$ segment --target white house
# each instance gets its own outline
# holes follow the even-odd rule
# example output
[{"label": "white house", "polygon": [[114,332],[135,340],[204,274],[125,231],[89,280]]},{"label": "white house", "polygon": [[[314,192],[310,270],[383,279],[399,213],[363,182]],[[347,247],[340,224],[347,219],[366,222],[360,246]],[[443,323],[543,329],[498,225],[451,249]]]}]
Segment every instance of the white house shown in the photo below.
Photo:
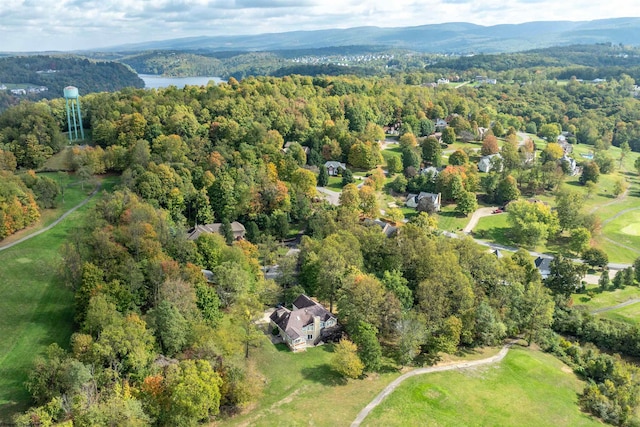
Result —
[{"label": "white house", "polygon": [[495,153],[497,154],[494,154],[482,157],[478,164],[478,169],[482,172],[488,173],[493,167],[494,165],[494,158],[502,159],[501,155],[499,153]]},{"label": "white house", "polygon": [[325,164],[325,168],[326,168],[329,175],[332,176],[337,176],[342,171],[346,169],[346,164],[335,161],[327,161]]},{"label": "white house", "polygon": [[408,194],[406,199],[405,204],[408,207],[416,208],[420,200],[424,198],[430,198],[434,205],[436,211],[440,211],[441,207],[441,193],[432,193],[422,192],[418,194]]}]

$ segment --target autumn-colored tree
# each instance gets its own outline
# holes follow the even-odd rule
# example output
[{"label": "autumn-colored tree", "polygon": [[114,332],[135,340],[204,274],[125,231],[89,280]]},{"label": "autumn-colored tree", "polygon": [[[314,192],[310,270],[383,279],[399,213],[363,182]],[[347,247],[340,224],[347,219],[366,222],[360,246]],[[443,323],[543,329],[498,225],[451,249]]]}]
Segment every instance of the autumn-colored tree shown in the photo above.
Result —
[{"label": "autumn-colored tree", "polygon": [[364,370],[364,365],[357,354],[357,346],[352,342],[346,339],[341,339],[339,343],[334,348],[334,354],[331,363],[332,368],[341,375],[347,378],[355,379],[360,377]]},{"label": "autumn-colored tree", "polygon": [[497,138],[493,135],[489,134],[484,138],[481,149],[481,154],[484,156],[495,154],[499,152],[499,148]]}]

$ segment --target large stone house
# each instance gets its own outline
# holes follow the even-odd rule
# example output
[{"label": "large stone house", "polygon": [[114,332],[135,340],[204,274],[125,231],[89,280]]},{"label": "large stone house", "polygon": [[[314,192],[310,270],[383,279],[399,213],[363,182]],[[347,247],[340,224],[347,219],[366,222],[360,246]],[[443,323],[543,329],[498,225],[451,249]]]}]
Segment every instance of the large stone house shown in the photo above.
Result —
[{"label": "large stone house", "polygon": [[292,351],[296,352],[306,350],[307,347],[317,345],[329,332],[333,332],[338,326],[336,317],[327,310],[320,304],[314,301],[302,293],[293,303],[292,311],[283,307],[275,310],[270,317],[270,325],[274,328],[278,328],[279,334]]},{"label": "large stone house", "polygon": [[[191,240],[195,240],[203,233],[216,233],[221,234],[220,230],[222,223],[212,223],[214,224],[197,225],[189,230],[188,229],[187,235],[187,239]],[[239,240],[244,238],[246,230],[244,226],[240,223],[235,221],[230,224],[235,240]]]}]

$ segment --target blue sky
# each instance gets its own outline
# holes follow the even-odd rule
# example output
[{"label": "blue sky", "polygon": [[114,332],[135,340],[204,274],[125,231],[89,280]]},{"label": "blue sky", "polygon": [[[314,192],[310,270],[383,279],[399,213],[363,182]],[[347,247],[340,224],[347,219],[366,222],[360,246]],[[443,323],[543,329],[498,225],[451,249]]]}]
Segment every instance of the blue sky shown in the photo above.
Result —
[{"label": "blue sky", "polygon": [[640,2],[632,0],[613,0],[605,2],[593,0],[510,0],[370,0],[220,0],[0,0],[0,51],[29,51],[85,49],[145,41],[197,36],[253,34],[302,30],[367,26],[397,27],[452,22],[470,22],[482,25],[558,20],[578,21],[618,17],[640,17]]}]

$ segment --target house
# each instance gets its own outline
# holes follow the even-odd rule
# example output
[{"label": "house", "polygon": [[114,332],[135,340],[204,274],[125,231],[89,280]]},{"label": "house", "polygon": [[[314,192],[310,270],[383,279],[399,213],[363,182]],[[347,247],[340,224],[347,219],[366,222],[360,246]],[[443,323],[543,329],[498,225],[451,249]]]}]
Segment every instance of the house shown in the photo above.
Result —
[{"label": "house", "polygon": [[444,119],[438,118],[440,119],[436,119],[435,124],[435,129],[437,132],[441,132],[448,126],[448,122]]},{"label": "house", "polygon": [[[282,151],[283,153],[287,153],[290,146],[296,141],[290,141],[285,143],[283,148]],[[310,148],[306,146],[301,146],[306,156],[307,154],[307,157],[310,153]]]},{"label": "house", "polygon": [[[220,229],[223,223],[215,223],[213,224],[199,225],[197,224],[186,233],[188,233],[187,238],[189,240],[195,240],[203,233],[216,233],[221,234]],[[240,223],[235,221],[230,224],[235,240],[239,240],[244,238],[246,230],[244,226]]]},{"label": "house", "polygon": [[437,80],[437,85],[449,84],[449,79],[445,78],[441,78]]},{"label": "house", "polygon": [[427,197],[431,199],[434,205],[436,211],[440,211],[441,207],[441,193],[430,193],[422,192],[418,194],[408,194],[406,199],[405,206],[410,207],[416,208],[420,200]]},{"label": "house", "polygon": [[[488,173],[494,166],[494,161],[495,163],[494,157],[500,160],[502,159],[501,154],[497,153],[495,154],[484,156],[482,157],[478,164],[478,169],[482,172]],[[502,169],[502,167],[499,168]]]},{"label": "house", "polygon": [[329,176],[336,176],[346,169],[346,164],[335,161],[327,161],[325,164],[325,168],[326,168]]},{"label": "house", "polygon": [[327,310],[320,304],[314,301],[302,293],[293,303],[292,310],[282,307],[275,310],[270,317],[270,324],[273,328],[277,328],[280,335],[292,351],[296,352],[303,351],[308,347],[317,345],[327,334],[336,330],[338,326],[336,317]]},{"label": "house", "polygon": [[379,226],[384,234],[388,237],[392,236],[396,232],[398,228],[394,226],[387,222],[383,221],[379,219],[373,219],[365,218],[363,222],[368,226]]},{"label": "house", "polygon": [[560,160],[562,162],[568,164],[568,173],[571,177],[572,176],[576,175],[577,169],[578,171],[577,163],[574,158],[569,157],[565,154]]},{"label": "house", "polygon": [[420,170],[420,174],[422,175],[429,176],[429,174],[433,180],[440,173],[441,169],[438,168],[433,166],[429,166]]},{"label": "house", "polygon": [[491,251],[491,253],[499,259],[503,258],[504,256],[500,250],[498,249],[496,249]]},{"label": "house", "polygon": [[567,140],[565,135],[559,135],[557,141],[557,142],[562,148],[565,154],[569,154],[572,152],[573,148],[572,144],[570,144]]},{"label": "house", "polygon": [[542,278],[545,279],[550,275],[551,271],[550,269],[551,265],[551,260],[553,259],[549,258],[545,257],[545,258],[539,256],[534,262],[536,267],[540,273]]}]

